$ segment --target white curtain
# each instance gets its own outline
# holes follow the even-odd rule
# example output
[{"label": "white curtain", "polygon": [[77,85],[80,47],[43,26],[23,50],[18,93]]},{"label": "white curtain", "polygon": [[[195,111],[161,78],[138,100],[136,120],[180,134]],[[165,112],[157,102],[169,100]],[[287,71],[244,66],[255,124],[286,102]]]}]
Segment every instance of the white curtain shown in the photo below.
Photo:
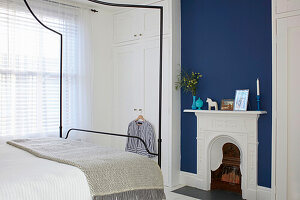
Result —
[{"label": "white curtain", "polygon": [[77,107],[79,112],[78,113],[78,122],[76,127],[79,127],[85,129],[91,130],[93,126],[92,121],[93,123],[93,109],[94,89],[93,85],[94,81],[94,55],[92,42],[92,37],[93,27],[92,22],[91,11],[86,9],[81,9],[81,13],[79,22],[80,26],[79,43],[80,48],[79,53],[80,53],[79,58],[79,82],[78,95],[79,95]]},{"label": "white curtain", "polygon": [[[42,27],[31,15],[25,6],[23,0],[0,0],[0,119],[0,135],[12,135],[21,136],[34,134],[39,136],[50,135],[58,136],[59,116],[59,36]],[[41,21],[53,29],[63,34],[63,120],[64,133],[69,127],[84,128],[90,128],[92,120],[92,110],[90,106],[92,105],[92,74],[93,70],[92,55],[89,51],[90,41],[88,40],[90,32],[90,22],[89,18],[90,14],[86,10],[62,5],[41,0],[27,0],[33,10]]]}]

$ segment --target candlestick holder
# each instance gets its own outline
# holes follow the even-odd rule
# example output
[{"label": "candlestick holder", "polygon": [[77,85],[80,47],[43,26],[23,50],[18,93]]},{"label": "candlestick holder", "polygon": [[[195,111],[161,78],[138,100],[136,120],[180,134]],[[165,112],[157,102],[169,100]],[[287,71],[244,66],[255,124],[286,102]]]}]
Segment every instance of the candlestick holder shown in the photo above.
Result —
[{"label": "candlestick holder", "polygon": [[260,100],[260,95],[257,95],[257,111],[261,111],[260,107],[260,103],[261,99]]}]

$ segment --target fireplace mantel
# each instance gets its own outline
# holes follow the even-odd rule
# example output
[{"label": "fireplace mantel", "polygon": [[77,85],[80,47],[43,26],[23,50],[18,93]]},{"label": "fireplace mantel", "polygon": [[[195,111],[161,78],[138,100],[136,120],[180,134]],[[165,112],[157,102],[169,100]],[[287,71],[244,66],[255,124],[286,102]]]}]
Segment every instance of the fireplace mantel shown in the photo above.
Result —
[{"label": "fireplace mantel", "polygon": [[209,114],[224,115],[222,114],[231,115],[241,115],[258,116],[262,114],[266,114],[268,112],[264,111],[223,111],[217,110],[219,111],[213,110],[195,110],[187,109],[183,111],[186,112],[196,113],[203,114]]},{"label": "fireplace mantel", "polygon": [[220,165],[222,161],[222,146],[228,142],[235,144],[239,149],[241,153],[241,165],[240,167],[242,175],[241,190],[242,188],[242,195],[244,199],[253,200],[257,200],[257,176],[258,142],[258,120],[260,115],[268,113],[265,111],[220,111],[210,110],[212,111],[204,110],[183,110],[187,113],[194,113],[197,118],[197,137],[195,138],[197,141],[197,175],[200,182],[200,189],[206,190],[210,190],[211,178],[211,170],[216,170]]}]

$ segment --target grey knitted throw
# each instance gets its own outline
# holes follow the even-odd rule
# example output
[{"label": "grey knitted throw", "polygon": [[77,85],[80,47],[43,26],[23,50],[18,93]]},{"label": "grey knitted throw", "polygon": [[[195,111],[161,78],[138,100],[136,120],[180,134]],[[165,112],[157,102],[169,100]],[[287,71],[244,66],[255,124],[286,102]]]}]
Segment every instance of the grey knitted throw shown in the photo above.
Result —
[{"label": "grey knitted throw", "polygon": [[84,142],[53,138],[43,138],[39,139],[20,139],[7,142],[9,144],[26,151],[38,157],[77,167],[82,170],[86,177],[88,182],[93,200],[160,200],[165,198],[162,174],[160,168],[154,161],[136,154],[119,151],[101,147],[93,144]]}]

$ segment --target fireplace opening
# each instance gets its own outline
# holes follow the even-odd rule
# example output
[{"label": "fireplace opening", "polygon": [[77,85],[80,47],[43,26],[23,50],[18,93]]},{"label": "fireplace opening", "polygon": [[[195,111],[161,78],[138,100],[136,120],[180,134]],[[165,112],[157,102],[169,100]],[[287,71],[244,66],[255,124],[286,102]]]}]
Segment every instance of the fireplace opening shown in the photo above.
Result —
[{"label": "fireplace opening", "polygon": [[240,194],[242,193],[241,186],[241,181],[242,177],[240,167],[240,153],[239,148],[235,145],[231,143],[225,143],[222,148],[223,156],[222,163],[218,169],[214,171],[211,171],[211,190],[213,190],[217,189],[230,191],[235,192]]}]

